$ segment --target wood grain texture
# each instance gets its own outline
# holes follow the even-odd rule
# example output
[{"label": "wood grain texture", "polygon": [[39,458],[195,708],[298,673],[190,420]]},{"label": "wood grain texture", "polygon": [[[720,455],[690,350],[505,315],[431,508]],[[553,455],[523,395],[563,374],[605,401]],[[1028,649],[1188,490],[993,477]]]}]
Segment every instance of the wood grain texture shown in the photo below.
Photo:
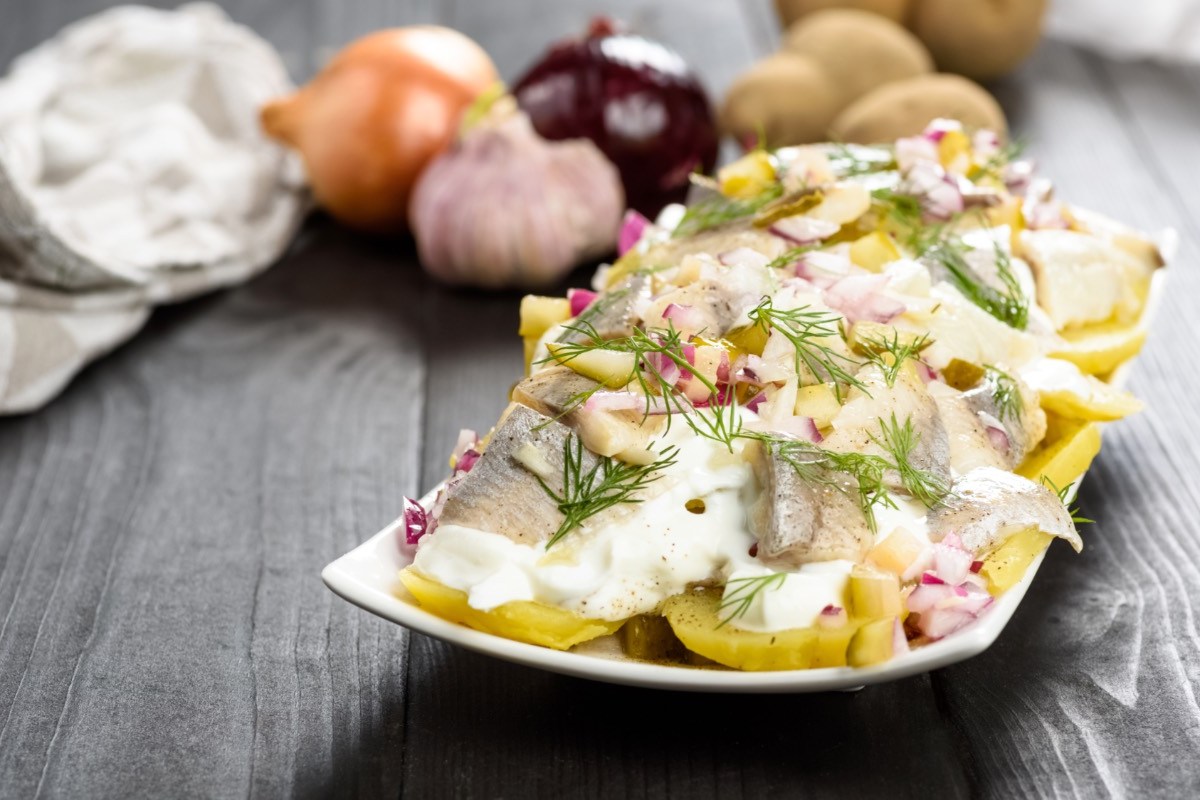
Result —
[{"label": "wood grain texture", "polygon": [[[1193,419],[1200,378],[1197,259],[1200,236],[1200,79],[1196,72],[1108,62],[1049,44],[1019,73],[994,87],[1035,156],[1066,197],[1146,228],[1174,226],[1184,235],[1171,293],[1131,386],[1150,404],[1147,412],[1106,431],[1106,447],[1082,493],[1083,510],[1094,519],[1081,557],[1055,546],[1012,624],[991,651],[955,667],[857,693],[786,697],[693,696],[600,685],[494,661],[385,624],[335,597],[320,584],[319,569],[394,517],[402,499],[439,481],[459,427],[488,428],[520,369],[516,296],[447,291],[420,277],[410,244],[366,241],[317,218],[278,266],[251,284],[159,313],[131,345],[87,370],[56,403],[33,416],[0,420],[0,797],[79,796],[723,797],[1200,796],[1200,636],[1199,435]],[[227,0],[231,15],[271,38],[300,79],[345,41],[379,26],[435,21],[461,28],[489,48],[507,79],[515,78],[544,42],[581,29],[594,12],[617,13],[682,51],[716,93],[777,37],[768,0],[730,2],[379,0],[358,3]],[[0,31],[0,60],[6,60],[107,0],[45,0],[8,15]]]}]

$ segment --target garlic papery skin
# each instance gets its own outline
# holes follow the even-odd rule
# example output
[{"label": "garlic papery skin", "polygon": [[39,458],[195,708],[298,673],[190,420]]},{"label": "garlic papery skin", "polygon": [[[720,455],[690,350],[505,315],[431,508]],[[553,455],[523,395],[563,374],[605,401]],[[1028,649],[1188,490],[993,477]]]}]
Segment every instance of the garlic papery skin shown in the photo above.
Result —
[{"label": "garlic papery skin", "polygon": [[553,284],[578,264],[614,250],[624,208],[624,196],[618,171],[590,140],[545,141],[535,132],[527,116],[504,97],[480,122],[466,131],[458,143],[435,159],[422,174],[414,191],[409,219],[424,269],[436,278],[450,284],[488,288],[533,288]]}]

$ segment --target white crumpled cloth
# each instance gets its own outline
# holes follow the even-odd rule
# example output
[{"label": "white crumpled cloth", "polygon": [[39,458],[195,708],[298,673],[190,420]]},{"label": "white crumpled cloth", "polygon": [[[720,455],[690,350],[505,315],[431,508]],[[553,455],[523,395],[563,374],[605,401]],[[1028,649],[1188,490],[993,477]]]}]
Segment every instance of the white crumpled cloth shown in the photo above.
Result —
[{"label": "white crumpled cloth", "polygon": [[1046,22],[1047,35],[1085,46],[1116,58],[1143,58],[1167,61],[1200,61],[1200,0],[1142,0],[1136,3],[1129,0],[1052,0]]},{"label": "white crumpled cloth", "polygon": [[309,204],[295,157],[261,135],[257,111],[264,102],[294,89],[276,51],[248,29],[231,22],[218,7],[202,2],[166,12],[138,6],[119,7],[78,22],[16,61],[0,85],[0,414],[34,410],[55,396],[82,366],[130,337],[145,323],[152,305],[183,299],[251,277],[273,262],[287,247]]}]

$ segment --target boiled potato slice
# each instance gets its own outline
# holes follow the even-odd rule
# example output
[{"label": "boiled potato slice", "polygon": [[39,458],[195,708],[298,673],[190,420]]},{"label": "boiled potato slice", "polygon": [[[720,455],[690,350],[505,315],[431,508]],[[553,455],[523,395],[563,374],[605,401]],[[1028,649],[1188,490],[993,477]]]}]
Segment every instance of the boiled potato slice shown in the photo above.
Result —
[{"label": "boiled potato slice", "polygon": [[1045,410],[1065,417],[1083,420],[1106,421],[1119,419],[1141,410],[1144,406],[1138,399],[1129,394],[1080,371],[1072,362],[1054,358],[1044,358],[1021,370],[1020,376],[1030,388],[1038,392],[1041,405]]},{"label": "boiled potato slice", "polygon": [[989,591],[995,595],[1006,591],[1021,580],[1035,557],[1047,548],[1054,537],[1035,528],[1031,528],[1012,535],[994,551],[983,559],[980,574],[987,579]]},{"label": "boiled potato slice", "polygon": [[1138,353],[1146,341],[1147,331],[1142,325],[1127,325],[1115,322],[1109,322],[1066,331],[1061,334],[1065,342],[1050,353],[1052,357],[1072,362],[1084,373],[1092,375],[1106,375]]},{"label": "boiled potato slice", "polygon": [[885,265],[902,257],[900,252],[890,237],[882,231],[875,231],[856,240],[850,245],[849,256],[853,263],[871,272],[880,273]]},{"label": "boiled potato slice", "polygon": [[867,623],[861,626],[850,641],[847,650],[847,662],[850,666],[859,667],[869,666],[887,661],[893,656],[896,617],[885,617]]},{"label": "boiled potato slice", "polygon": [[400,572],[400,580],[408,590],[420,603],[421,607],[442,618],[482,631],[514,640],[560,650],[565,650],[579,643],[616,632],[624,622],[585,618],[571,611],[536,602],[516,601],[504,604],[489,611],[483,611],[470,607],[466,593],[446,586],[428,578],[409,567]]},{"label": "boiled potato slice", "polygon": [[811,668],[818,660],[822,665],[837,661],[837,637],[829,634],[821,647],[822,631],[816,628],[795,629],[769,633],[760,633],[742,630],[729,625],[721,626],[719,614],[720,595],[716,592],[690,592],[669,598],[664,605],[662,611],[675,633],[689,650],[723,665],[737,669],[751,671],[791,670]]},{"label": "boiled potato slice", "polygon": [[751,199],[757,197],[775,183],[776,171],[769,154],[762,150],[754,150],[719,170],[717,174],[721,193],[729,197],[739,199]]},{"label": "boiled potato slice", "polygon": [[887,616],[891,617],[900,615],[902,611],[899,582],[897,575],[891,572],[876,571],[863,567],[855,567],[850,576],[849,586],[850,600],[850,612],[855,616],[869,619]]},{"label": "boiled potato slice", "polygon": [[835,385],[830,382],[798,387],[794,407],[794,413],[799,416],[810,417],[819,428],[828,428],[842,408]]},{"label": "boiled potato slice", "polygon": [[1058,486],[1067,486],[1085,472],[1100,449],[1101,438],[1099,425],[1093,422],[1064,419],[1053,414],[1047,414],[1047,434],[1040,444],[1027,455],[1015,472],[1020,475],[1036,482],[1044,476]]}]

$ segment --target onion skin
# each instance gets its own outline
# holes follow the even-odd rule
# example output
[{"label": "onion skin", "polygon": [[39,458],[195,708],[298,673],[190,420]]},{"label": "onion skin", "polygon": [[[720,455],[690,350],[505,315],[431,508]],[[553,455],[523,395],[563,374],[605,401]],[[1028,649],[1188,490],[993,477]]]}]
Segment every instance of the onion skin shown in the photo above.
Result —
[{"label": "onion skin", "polygon": [[268,135],[300,152],[317,201],[334,216],[351,227],[375,233],[399,233],[405,229],[411,190],[424,166],[454,140],[460,115],[477,97],[500,80],[492,61],[480,47],[459,32],[436,26],[416,26],[378,31],[348,45],[311,82],[292,95],[267,104],[261,111],[261,124]]}]

